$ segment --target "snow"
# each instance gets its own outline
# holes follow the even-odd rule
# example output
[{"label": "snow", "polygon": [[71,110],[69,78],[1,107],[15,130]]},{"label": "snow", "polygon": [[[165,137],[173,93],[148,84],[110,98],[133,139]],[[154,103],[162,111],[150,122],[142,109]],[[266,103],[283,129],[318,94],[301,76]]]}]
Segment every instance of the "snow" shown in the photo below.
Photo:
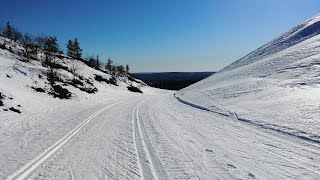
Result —
[{"label": "snow", "polygon": [[28,177],[33,171],[39,167],[42,163],[48,159],[60,149],[76,135],[83,128],[89,123],[93,120],[94,116],[95,117],[105,110],[113,106],[121,103],[122,102],[118,102],[110,105],[98,111],[86,119],[75,128],[75,129],[71,131],[66,135],[59,141],[58,141],[38,156],[37,157],[37,158],[33,160],[22,168],[21,170],[12,175],[7,178],[11,179],[24,179]]},{"label": "snow", "polygon": [[295,27],[271,41],[254,51],[237,61],[236,61],[228,66],[221,71],[224,71],[229,70],[234,68],[250,64],[250,63],[255,62],[262,60],[267,57],[277,53],[298,44],[304,41],[320,34],[320,14],[318,14],[304,23],[299,25]]},{"label": "snow", "polygon": [[96,116],[81,129],[74,137],[70,139],[57,151],[40,166],[34,169],[28,178],[33,179],[171,179],[277,179],[281,178],[298,179],[317,179],[320,174],[319,145],[293,137],[267,130],[263,130],[258,127],[239,123],[228,117],[207,111],[200,110],[181,103],[175,99],[171,92],[160,95],[145,95],[127,100],[106,109],[97,111]]},{"label": "snow", "polygon": [[[112,76],[90,68],[80,61],[77,61],[79,68],[79,74],[85,78],[92,79],[94,86],[98,88],[98,92],[94,94],[89,94],[78,89],[72,86],[63,86],[73,93],[71,100],[62,100],[51,96],[46,93],[35,92],[31,87],[40,87],[48,90],[49,88],[45,73],[46,69],[39,61],[31,61],[27,63],[20,61],[21,57],[6,50],[0,49],[0,92],[5,95],[4,104],[0,110],[0,147],[1,153],[0,168],[1,166],[0,175],[1,180],[12,173],[12,171],[29,162],[80,124],[85,118],[90,116],[99,109],[114,103],[127,99],[141,96],[141,94],[134,93],[127,91],[126,87],[131,84],[138,87],[147,89],[150,93],[158,90],[148,90],[148,87],[144,87],[143,83],[132,82],[124,78],[118,78],[118,86],[110,85],[103,82],[101,83],[93,80],[96,74],[108,79]],[[67,71],[59,70],[58,75],[63,79],[72,79],[73,75]],[[11,107],[21,110],[21,115],[11,111],[3,111]],[[71,66],[70,60],[64,59],[59,62],[67,66]],[[13,49],[19,49],[19,46]]]},{"label": "snow", "polygon": [[[291,39],[312,24],[319,22],[320,17],[317,16],[286,34],[214,75],[200,82],[178,92],[161,90],[152,88],[139,81],[133,82],[126,78],[118,78],[118,86],[94,80],[96,74],[108,79],[112,76],[88,67],[81,62],[76,61],[80,75],[91,81],[99,91],[91,95],[70,85],[62,86],[72,93],[72,99],[59,99],[45,93],[37,92],[30,87],[50,88],[45,76],[46,68],[38,61],[22,62],[17,54],[21,47],[17,44],[12,45],[13,53],[0,48],[0,92],[5,96],[4,105],[0,109],[0,179],[156,179],[320,179],[320,134],[319,129],[320,109],[319,73],[320,63],[320,35],[308,36],[279,46],[279,39]],[[59,70],[58,74],[64,81],[74,78],[72,74],[64,70]],[[134,85],[142,90],[143,94],[130,92],[125,88],[129,85]],[[72,66],[74,61],[65,58],[58,61],[65,66]],[[22,113],[2,110],[10,107],[18,108]]]},{"label": "snow", "polygon": [[[264,126],[297,136],[302,136],[309,140],[320,142],[320,84],[320,68],[319,64],[320,54],[320,35],[316,35],[305,40],[299,43],[279,51],[273,52],[279,45],[273,41],[247,56],[232,64],[216,74],[198,83],[184,89],[176,94],[176,96],[190,103],[211,109],[213,111],[228,114],[228,112],[235,112],[240,118],[256,124]],[[313,26],[309,22],[318,23],[320,19],[319,15],[304,23]],[[302,29],[294,28],[295,32],[299,32],[308,27],[304,26]],[[265,52],[262,54],[256,54],[261,51]],[[289,44],[292,42],[285,42]],[[300,38],[305,39],[305,37]]]}]

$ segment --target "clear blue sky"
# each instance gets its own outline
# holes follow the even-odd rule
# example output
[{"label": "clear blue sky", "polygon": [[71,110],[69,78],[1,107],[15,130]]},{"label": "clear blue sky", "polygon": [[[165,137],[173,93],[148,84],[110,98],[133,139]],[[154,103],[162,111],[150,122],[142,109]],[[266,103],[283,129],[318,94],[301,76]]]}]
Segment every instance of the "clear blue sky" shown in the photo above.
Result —
[{"label": "clear blue sky", "polygon": [[50,0],[1,0],[0,22],[3,24],[8,20],[22,31],[35,34],[42,33],[50,35],[56,35],[63,50],[68,39],[78,37],[85,54],[92,55],[99,54],[103,61],[110,57],[120,64],[130,64],[133,71],[138,72],[183,71],[213,71],[218,70],[243,56],[294,26],[304,21],[319,12],[320,0],[99,0]]}]

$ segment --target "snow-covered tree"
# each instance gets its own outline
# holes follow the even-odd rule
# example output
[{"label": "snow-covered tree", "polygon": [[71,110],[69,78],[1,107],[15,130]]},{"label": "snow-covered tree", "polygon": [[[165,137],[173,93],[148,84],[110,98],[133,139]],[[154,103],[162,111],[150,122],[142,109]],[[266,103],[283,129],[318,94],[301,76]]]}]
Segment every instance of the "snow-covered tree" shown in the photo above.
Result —
[{"label": "snow-covered tree", "polygon": [[70,71],[73,75],[73,80],[77,80],[76,79],[78,76],[78,72],[80,67],[78,63],[78,61],[73,61],[73,59],[70,63],[69,71],[70,69]]}]

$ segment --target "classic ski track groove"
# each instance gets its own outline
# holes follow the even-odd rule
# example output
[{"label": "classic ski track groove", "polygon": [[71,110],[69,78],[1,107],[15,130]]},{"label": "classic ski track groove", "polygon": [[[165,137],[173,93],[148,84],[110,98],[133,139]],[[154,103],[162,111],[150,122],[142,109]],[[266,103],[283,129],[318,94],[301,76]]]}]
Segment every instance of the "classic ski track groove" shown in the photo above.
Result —
[{"label": "classic ski track groove", "polygon": [[[148,99],[146,100],[141,102],[135,107],[133,115],[133,119],[135,142],[137,152],[140,165],[142,174],[142,179],[148,179],[147,177],[151,178],[150,175],[152,175],[152,179],[153,178],[157,180],[167,179],[167,175],[166,174],[163,170],[162,166],[154,153],[154,152],[153,148],[146,131],[145,127],[143,123],[139,117],[139,115],[141,111],[141,105],[147,101]],[[149,161],[151,165],[147,164],[146,164],[145,160]],[[145,166],[149,167],[151,172],[148,172],[148,170]],[[143,159],[143,152],[145,153],[145,157]]]},{"label": "classic ski track groove", "polygon": [[58,141],[35,158],[13,174],[8,177],[7,179],[11,180],[19,180],[28,178],[30,175],[48,159],[53,155],[67,143],[76,135],[88,124],[98,115],[107,109],[119,104],[123,102],[121,100],[120,102],[114,103],[103,108],[99,110],[90,116],[81,123],[71,131]]},{"label": "classic ski track groove", "polygon": [[140,167],[141,180],[142,179],[144,179],[144,174],[142,164],[141,160],[142,162],[141,155],[142,157],[141,151],[137,150],[139,149],[139,145],[137,141],[140,138],[138,134],[137,133],[138,129],[136,123],[135,114],[137,107],[143,102],[141,102],[137,104],[134,108],[132,115],[133,134],[133,138],[135,146],[136,152],[138,159],[138,163]]}]

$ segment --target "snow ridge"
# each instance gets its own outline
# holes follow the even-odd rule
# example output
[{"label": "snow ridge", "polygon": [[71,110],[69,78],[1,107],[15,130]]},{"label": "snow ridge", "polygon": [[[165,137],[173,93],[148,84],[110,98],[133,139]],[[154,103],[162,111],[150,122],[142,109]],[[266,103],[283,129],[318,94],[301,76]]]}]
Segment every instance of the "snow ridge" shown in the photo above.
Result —
[{"label": "snow ridge", "polygon": [[302,42],[315,36],[320,34],[320,14],[318,14],[304,23],[297,26],[285,33],[271,41],[254,51],[237,61],[236,61],[223,69],[223,70],[220,71],[226,71],[239,67],[244,66],[249,64],[260,60],[266,57],[286,49]]}]

